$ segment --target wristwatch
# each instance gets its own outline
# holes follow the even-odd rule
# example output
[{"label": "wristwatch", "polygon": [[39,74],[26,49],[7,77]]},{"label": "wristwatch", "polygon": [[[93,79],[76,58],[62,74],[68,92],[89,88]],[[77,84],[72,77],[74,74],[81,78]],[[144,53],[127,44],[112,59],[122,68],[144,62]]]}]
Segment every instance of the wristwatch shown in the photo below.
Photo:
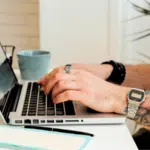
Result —
[{"label": "wristwatch", "polygon": [[127,117],[134,120],[135,117],[141,103],[145,101],[145,94],[144,90],[139,89],[135,88],[131,89],[131,90],[128,95],[128,106],[127,113]]}]

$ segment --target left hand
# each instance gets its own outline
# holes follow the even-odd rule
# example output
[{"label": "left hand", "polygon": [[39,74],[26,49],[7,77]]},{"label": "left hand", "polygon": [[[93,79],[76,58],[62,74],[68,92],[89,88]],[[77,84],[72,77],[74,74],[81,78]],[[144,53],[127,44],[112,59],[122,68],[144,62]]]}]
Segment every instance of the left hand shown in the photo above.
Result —
[{"label": "left hand", "polygon": [[101,112],[110,112],[123,113],[124,110],[127,104],[126,97],[126,96],[128,89],[110,83],[96,76],[89,72],[84,71],[79,69],[72,69],[70,74],[66,73],[64,69],[62,68],[56,68],[56,69],[41,79],[38,83],[42,85],[42,89],[47,95],[51,90],[52,92],[53,103],[58,103],[63,102],[69,100],[77,101],[83,104],[88,107]]}]

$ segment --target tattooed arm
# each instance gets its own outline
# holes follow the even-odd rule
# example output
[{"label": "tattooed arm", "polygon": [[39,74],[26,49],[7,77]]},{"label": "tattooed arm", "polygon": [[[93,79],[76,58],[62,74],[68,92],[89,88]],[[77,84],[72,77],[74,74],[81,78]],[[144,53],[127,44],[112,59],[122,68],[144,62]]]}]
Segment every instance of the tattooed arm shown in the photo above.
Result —
[{"label": "tattooed arm", "polygon": [[137,123],[141,125],[145,128],[149,130],[150,130],[150,95],[146,95],[145,102],[141,104],[141,105],[136,115],[135,119]]},{"label": "tattooed arm", "polygon": [[139,64],[135,65],[125,65],[126,71],[126,75],[124,83],[121,85],[128,87],[133,87],[142,89],[146,90],[150,90],[150,64]]},{"label": "tattooed arm", "polygon": [[[126,71],[126,76],[124,81],[122,85],[126,87],[133,87],[142,89],[150,91],[150,64],[138,64],[136,65],[125,65]],[[144,103],[142,103],[136,115],[135,119],[137,123],[141,125],[145,128],[149,130],[150,130],[150,95],[146,95],[146,98]],[[113,69],[109,69],[108,73],[109,75],[112,70]],[[127,109],[127,106],[126,107]]]},{"label": "tattooed arm", "polygon": [[[140,106],[136,114],[135,119],[136,123],[139,124],[145,128],[149,130],[150,130],[150,94],[146,94],[145,96],[145,100]],[[125,100],[123,101],[127,101],[126,102],[124,106],[124,110],[121,111],[123,111],[122,114],[124,111],[124,114],[127,114],[127,109],[128,103],[127,96],[128,92],[132,89],[130,88],[125,88],[128,89],[123,91],[127,94],[122,94],[125,95],[121,98]]]}]

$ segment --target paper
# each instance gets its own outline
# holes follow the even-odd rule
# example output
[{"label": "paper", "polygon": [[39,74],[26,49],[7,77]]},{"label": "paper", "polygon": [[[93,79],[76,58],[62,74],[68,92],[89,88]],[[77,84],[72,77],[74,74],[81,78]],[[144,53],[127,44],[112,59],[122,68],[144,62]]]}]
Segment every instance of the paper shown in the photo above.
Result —
[{"label": "paper", "polygon": [[20,127],[0,126],[0,147],[3,148],[25,150],[29,149],[36,150],[83,150],[84,148],[88,143],[91,138],[90,136],[81,135],[73,134],[68,134],[59,132],[49,131],[39,130],[25,129]]}]

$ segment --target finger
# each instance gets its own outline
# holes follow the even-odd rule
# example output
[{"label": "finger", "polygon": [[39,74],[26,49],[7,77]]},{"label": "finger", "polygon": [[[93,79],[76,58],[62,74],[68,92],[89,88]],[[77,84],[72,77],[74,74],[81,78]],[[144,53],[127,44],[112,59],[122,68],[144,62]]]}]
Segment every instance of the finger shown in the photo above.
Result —
[{"label": "finger", "polygon": [[81,91],[69,90],[67,90],[62,93],[56,96],[53,100],[53,101],[55,104],[63,102],[70,100],[75,101],[80,101],[80,102],[85,99],[84,95],[85,96]]},{"label": "finger", "polygon": [[44,87],[41,87],[40,90],[43,91],[44,91]]},{"label": "finger", "polygon": [[50,72],[47,74],[38,81],[36,82],[39,84],[40,84],[44,85],[48,79],[52,74],[52,72]]},{"label": "finger", "polygon": [[72,74],[68,74],[64,73],[66,74],[55,74],[53,77],[49,78],[49,80],[47,84],[45,86],[45,90],[44,90],[47,95],[52,89],[53,87],[54,89],[54,87],[59,81],[64,80],[71,80],[69,81],[77,79],[76,78],[76,76]]},{"label": "finger", "polygon": [[65,70],[61,67],[57,68],[55,68],[50,72],[43,77],[37,82],[40,84],[41,84],[45,85],[51,77],[52,76],[57,73],[60,72],[62,72],[63,69],[63,71]]},{"label": "finger", "polygon": [[[47,74],[38,81],[36,82],[39,84],[43,84],[44,85],[49,82],[47,81],[51,79],[51,77],[55,76],[55,74],[61,73],[65,73],[66,75],[65,69],[64,71],[64,66],[60,66],[62,67],[56,68],[52,71]],[[70,72],[72,73],[76,72],[76,74],[80,72],[82,70],[76,69],[72,69],[74,70]]]},{"label": "finger", "polygon": [[80,90],[81,88],[81,84],[78,82],[74,80],[75,81],[66,80],[62,80],[58,82],[57,83],[54,87],[52,91],[52,96],[53,98],[57,96],[59,94],[67,90]]},{"label": "finger", "polygon": [[55,69],[52,74],[53,75],[50,75],[47,81],[44,86],[45,86],[45,88],[44,92],[47,94],[50,92],[55,85],[55,84],[61,80],[74,80],[76,77],[75,72],[77,72],[77,70],[71,70],[71,74],[67,74],[64,69],[65,68],[61,69],[63,68],[57,68],[59,69]]}]

